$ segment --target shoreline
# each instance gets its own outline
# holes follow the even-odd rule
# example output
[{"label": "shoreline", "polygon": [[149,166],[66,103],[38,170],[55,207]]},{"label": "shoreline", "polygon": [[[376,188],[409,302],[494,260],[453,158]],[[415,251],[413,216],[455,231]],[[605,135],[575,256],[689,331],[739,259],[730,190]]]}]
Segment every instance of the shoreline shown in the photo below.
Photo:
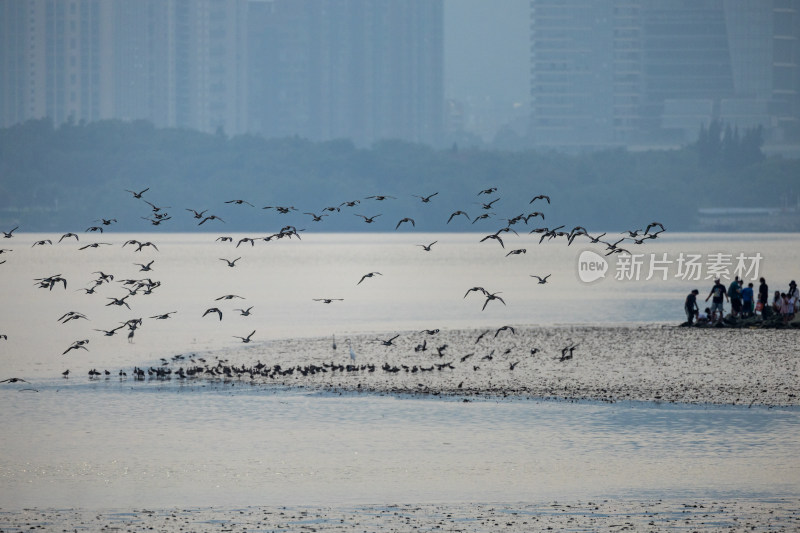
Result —
[{"label": "shoreline", "polygon": [[[663,325],[516,326],[496,329],[443,330],[430,334],[423,331],[354,334],[342,339],[327,337],[275,340],[212,352],[202,357],[193,353],[174,357],[168,369],[170,379],[242,380],[255,384],[272,384],[333,392],[364,392],[474,398],[518,398],[547,400],[616,402],[625,401],[662,403],[761,406],[800,406],[800,369],[792,353],[798,337],[791,329],[765,329],[756,331],[743,329],[685,328]],[[349,357],[349,345],[354,349],[355,361]]]},{"label": "shoreline", "polygon": [[443,504],[438,503],[328,506],[272,506],[228,508],[103,509],[29,509],[11,511],[0,508],[0,531],[18,531],[54,527],[64,530],[106,531],[110,530],[174,532],[192,530],[238,531],[278,531],[293,530],[316,531],[391,531],[438,530],[480,533],[496,531],[522,532],[552,529],[579,531],[622,530],[673,531],[677,528],[698,531],[739,530],[794,531],[800,523],[800,499],[776,497],[727,499],[691,498],[614,499],[528,503],[477,503]]}]

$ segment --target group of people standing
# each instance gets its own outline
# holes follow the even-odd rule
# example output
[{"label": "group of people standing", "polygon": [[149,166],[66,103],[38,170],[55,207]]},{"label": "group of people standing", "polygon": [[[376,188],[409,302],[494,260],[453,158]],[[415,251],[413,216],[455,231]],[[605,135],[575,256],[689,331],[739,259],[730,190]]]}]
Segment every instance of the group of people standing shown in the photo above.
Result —
[{"label": "group of people standing", "polygon": [[711,305],[701,314],[696,300],[700,292],[695,288],[685,299],[685,310],[689,325],[693,324],[694,320],[701,322],[716,322],[724,318],[724,301],[731,302],[731,316],[735,318],[748,318],[759,314],[766,319],[774,313],[780,316],[785,324],[793,320],[796,313],[800,312],[800,293],[794,280],[791,281],[787,292],[775,291],[772,304],[769,303],[769,289],[764,277],[761,276],[757,296],[754,291],[754,286],[752,282],[744,286],[744,282],[737,275],[727,288],[721,283],[720,279],[716,279],[705,301],[712,300]]}]

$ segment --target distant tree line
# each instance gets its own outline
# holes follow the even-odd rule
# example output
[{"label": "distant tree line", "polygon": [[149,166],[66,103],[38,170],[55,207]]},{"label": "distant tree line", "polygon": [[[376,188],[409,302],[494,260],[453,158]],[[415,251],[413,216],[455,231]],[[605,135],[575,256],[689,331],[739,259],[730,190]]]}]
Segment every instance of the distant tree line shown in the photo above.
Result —
[{"label": "distant tree line", "polygon": [[[703,130],[697,143],[675,150],[632,152],[619,149],[576,155],[534,150],[507,151],[450,148],[444,149],[399,141],[383,141],[362,149],[347,140],[313,142],[299,137],[270,139],[249,135],[229,136],[174,129],[158,129],[148,122],[103,121],[54,127],[49,120],[37,120],[0,130],[0,229],[20,225],[22,231],[83,231],[101,217],[119,219],[118,231],[274,231],[286,224],[322,231],[394,231],[397,220],[406,216],[416,219],[415,231],[495,231],[514,216],[542,210],[546,218],[530,220],[528,231],[536,224],[550,227],[583,225],[592,233],[638,228],[656,219],[672,230],[690,231],[695,228],[697,208],[717,206],[776,206],[787,193],[797,194],[800,161],[762,156],[760,130],[736,131],[716,122]],[[148,219],[151,207],[124,191],[151,188],[143,198],[157,205],[170,206],[171,219],[156,227]],[[206,210],[224,219],[225,223],[199,225],[187,209]],[[500,200],[486,211],[477,192],[495,186]],[[461,218],[448,222],[448,216],[459,209],[473,217],[487,211],[492,217],[474,224]],[[331,211],[317,223],[308,214],[359,199],[357,207]],[[551,205],[528,204],[536,194],[549,194]],[[354,214],[383,215],[369,225]],[[246,199],[255,208],[224,203],[231,199]],[[365,199],[376,194],[396,197],[383,202]],[[288,215],[265,206],[294,206]],[[428,204],[412,196],[424,196],[439,192]]]},{"label": "distant tree line", "polygon": [[723,122],[718,119],[714,119],[707,128],[704,123],[700,129],[697,141],[695,145],[697,151],[699,163],[706,167],[720,167],[730,169],[761,163],[765,158],[761,149],[764,143],[762,126],[748,128],[740,135],[738,127]]}]

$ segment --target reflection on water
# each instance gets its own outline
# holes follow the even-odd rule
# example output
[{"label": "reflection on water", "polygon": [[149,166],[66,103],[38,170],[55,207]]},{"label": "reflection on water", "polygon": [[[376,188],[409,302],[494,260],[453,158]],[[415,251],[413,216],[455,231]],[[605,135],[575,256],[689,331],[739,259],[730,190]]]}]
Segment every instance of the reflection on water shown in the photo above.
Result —
[{"label": "reflection on water", "polygon": [[446,501],[508,501],[625,496],[792,495],[800,476],[794,448],[800,433],[800,411],[780,410],[551,402],[431,400],[371,395],[331,395],[240,384],[194,385],[119,382],[112,380],[85,384],[44,383],[37,393],[3,390],[0,424],[7,429],[0,437],[0,497],[6,506],[99,506],[232,505]]}]

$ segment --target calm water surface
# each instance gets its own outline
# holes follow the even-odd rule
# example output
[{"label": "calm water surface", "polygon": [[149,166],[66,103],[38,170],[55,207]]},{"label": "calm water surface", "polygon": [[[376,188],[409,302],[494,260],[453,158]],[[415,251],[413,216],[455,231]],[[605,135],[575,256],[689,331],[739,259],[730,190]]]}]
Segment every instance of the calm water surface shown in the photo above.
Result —
[{"label": "calm water surface", "polygon": [[[111,242],[110,246],[80,251],[77,243],[32,247],[34,241],[55,236],[20,234],[2,246],[13,249],[0,269],[3,303],[0,315],[2,377],[21,376],[32,383],[0,385],[0,499],[5,509],[32,506],[135,506],[416,501],[510,501],[594,497],[696,495],[796,495],[800,478],[796,449],[800,428],[798,410],[513,402],[425,400],[367,395],[333,396],[242,385],[188,385],[86,380],[87,369],[129,370],[175,354],[229,348],[255,328],[254,343],[278,338],[421,329],[599,322],[680,322],[684,294],[697,286],[704,296],[712,281],[680,279],[673,269],[668,280],[614,280],[615,257],[606,278],[587,285],[578,278],[578,257],[582,250],[603,251],[586,243],[537,245],[532,236],[508,237],[504,249],[473,234],[304,235],[302,241],[257,242],[256,246],[214,242],[216,235],[149,235],[160,249],[137,252],[122,243],[136,235],[81,236],[81,241]],[[779,290],[797,277],[797,235],[675,235],[642,245],[641,252],[676,259],[680,253],[762,255],[759,273]],[[145,277],[163,282],[152,294],[128,297],[131,308],[105,305],[126,293],[119,280]],[[145,319],[131,344],[121,335],[106,337],[94,329],[110,329],[131,318]],[[491,303],[481,312],[483,298],[463,296],[473,285],[500,292],[508,305]],[[57,274],[69,279],[67,288],[37,289],[34,279]],[[114,274],[115,279],[89,296],[76,289],[90,286],[98,271]],[[90,317],[62,324],[56,320],[71,309]],[[74,340],[90,338],[89,349],[62,353]],[[201,314],[212,305],[224,310],[224,321]],[[155,260],[152,272],[140,272],[136,264]],[[253,305],[252,315],[244,318],[233,310]],[[215,300],[226,293],[243,296],[245,300]],[[168,321],[147,317],[177,310]],[[219,259],[242,257],[234,269]],[[506,257],[507,250],[522,247],[528,253]],[[541,286],[530,274],[552,276]],[[365,272],[383,273],[357,284]],[[59,378],[66,368],[73,369],[71,380]],[[417,245],[438,241],[428,253]],[[328,305],[314,298],[344,298]]]}]

